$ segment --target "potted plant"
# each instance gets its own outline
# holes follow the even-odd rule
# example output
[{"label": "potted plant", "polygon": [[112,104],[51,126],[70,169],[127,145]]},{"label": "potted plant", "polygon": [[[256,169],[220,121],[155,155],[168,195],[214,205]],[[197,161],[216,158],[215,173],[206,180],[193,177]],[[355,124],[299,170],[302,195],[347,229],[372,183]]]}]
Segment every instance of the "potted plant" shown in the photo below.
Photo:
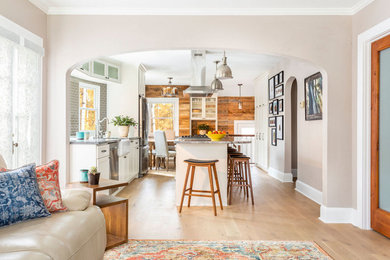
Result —
[{"label": "potted plant", "polygon": [[98,172],[96,167],[91,167],[88,173],[88,183],[91,185],[98,185],[99,183],[100,173]]},{"label": "potted plant", "polygon": [[137,124],[134,118],[130,118],[129,116],[125,116],[119,115],[120,116],[116,116],[113,120],[112,118],[112,122],[114,125],[120,127],[118,128],[120,137],[127,137],[129,132],[129,127],[132,126],[136,126]]},{"label": "potted plant", "polygon": [[201,135],[205,135],[210,128],[209,125],[205,124],[202,124],[198,125],[199,134]]}]

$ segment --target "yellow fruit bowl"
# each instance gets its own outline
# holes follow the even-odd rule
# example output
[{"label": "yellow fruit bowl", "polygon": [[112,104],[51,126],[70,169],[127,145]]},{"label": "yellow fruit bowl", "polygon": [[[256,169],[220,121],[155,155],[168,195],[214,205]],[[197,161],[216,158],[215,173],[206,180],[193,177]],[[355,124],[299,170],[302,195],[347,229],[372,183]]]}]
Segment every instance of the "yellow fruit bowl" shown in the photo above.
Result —
[{"label": "yellow fruit bowl", "polygon": [[208,137],[213,141],[221,141],[221,139],[222,139],[227,135],[225,134],[207,134]]}]

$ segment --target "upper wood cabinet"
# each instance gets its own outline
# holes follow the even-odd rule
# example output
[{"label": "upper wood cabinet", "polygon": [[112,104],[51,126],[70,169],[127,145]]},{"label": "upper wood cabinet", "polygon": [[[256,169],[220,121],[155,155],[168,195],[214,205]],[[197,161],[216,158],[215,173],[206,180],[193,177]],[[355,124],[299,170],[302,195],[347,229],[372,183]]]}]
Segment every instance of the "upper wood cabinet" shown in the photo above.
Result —
[{"label": "upper wood cabinet", "polygon": [[191,119],[194,120],[199,120],[203,119],[210,120],[216,120],[217,118],[217,98],[211,97],[191,97]]},{"label": "upper wood cabinet", "polygon": [[82,72],[90,76],[102,79],[119,83],[120,81],[120,67],[116,65],[108,63],[104,61],[98,60],[93,60],[91,61],[83,64],[79,67],[77,69]]}]

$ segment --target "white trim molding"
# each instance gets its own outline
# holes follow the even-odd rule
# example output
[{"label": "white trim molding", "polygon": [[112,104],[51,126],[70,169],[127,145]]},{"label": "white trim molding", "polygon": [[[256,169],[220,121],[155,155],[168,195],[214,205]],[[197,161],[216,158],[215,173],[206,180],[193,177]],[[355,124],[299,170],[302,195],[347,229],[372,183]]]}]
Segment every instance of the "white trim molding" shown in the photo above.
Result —
[{"label": "white trim molding", "polygon": [[320,216],[319,218],[322,222],[327,223],[345,223],[354,224],[355,213],[355,209],[351,208],[347,208],[327,207],[322,205],[320,208]]},{"label": "white trim molding", "polygon": [[357,65],[357,99],[356,103],[357,113],[356,127],[357,131],[357,151],[356,155],[357,183],[356,193],[357,199],[357,207],[355,221],[355,225],[363,229],[370,229],[371,225],[370,210],[370,157],[371,131],[370,133],[371,121],[371,104],[370,100],[371,96],[371,43],[389,34],[390,34],[390,18],[362,33],[358,36]]},{"label": "white trim molding", "polygon": [[293,182],[293,177],[291,173],[285,173],[271,167],[269,167],[268,170],[268,174],[272,177],[282,182]]},{"label": "white trim molding", "polygon": [[221,8],[211,8],[206,6],[202,7],[176,7],[168,6],[163,8],[157,7],[142,8],[129,5],[127,6],[112,6],[108,8],[105,6],[87,6],[83,7],[77,6],[60,6],[50,5],[45,0],[28,0],[33,4],[47,14],[52,15],[354,15],[375,0],[361,0],[351,7],[331,7],[327,8],[315,7],[306,7],[298,8],[294,7],[280,8],[263,8],[259,7],[247,8],[236,6]]},{"label": "white trim molding", "polygon": [[299,180],[296,181],[296,186],[295,190],[305,196],[318,204],[321,204],[322,202],[322,192],[303,182]]}]

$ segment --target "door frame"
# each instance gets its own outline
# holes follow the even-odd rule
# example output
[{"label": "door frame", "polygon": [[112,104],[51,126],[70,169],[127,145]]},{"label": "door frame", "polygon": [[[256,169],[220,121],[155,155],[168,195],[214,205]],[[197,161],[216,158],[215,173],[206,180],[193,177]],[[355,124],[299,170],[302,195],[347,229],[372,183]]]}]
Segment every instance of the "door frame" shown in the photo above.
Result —
[{"label": "door frame", "polygon": [[357,111],[356,124],[356,171],[357,175],[356,182],[356,209],[353,224],[362,229],[371,229],[371,181],[371,44],[377,40],[390,34],[390,18],[358,35],[357,58],[357,86],[356,107]]}]

